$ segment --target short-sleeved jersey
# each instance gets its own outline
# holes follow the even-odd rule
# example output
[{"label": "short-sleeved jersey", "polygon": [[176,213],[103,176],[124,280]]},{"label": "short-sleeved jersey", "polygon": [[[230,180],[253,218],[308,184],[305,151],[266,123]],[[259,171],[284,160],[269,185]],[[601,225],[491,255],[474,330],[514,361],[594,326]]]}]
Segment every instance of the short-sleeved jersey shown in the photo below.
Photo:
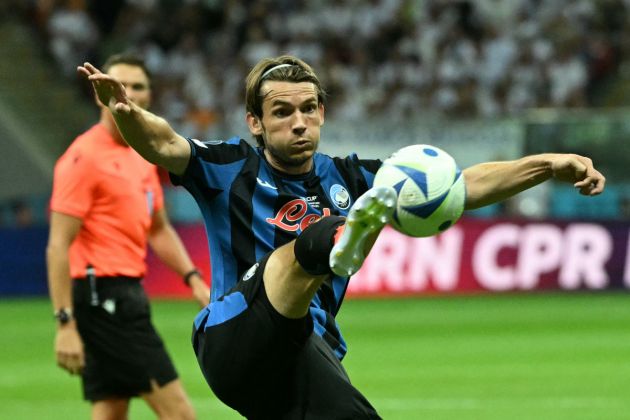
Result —
[{"label": "short-sleeved jersey", "polygon": [[163,194],[159,181],[156,167],[146,161],[132,148],[118,143],[103,125],[98,124],[76,138],[55,165],[52,197],[50,206],[52,211],[82,219],[82,226],[69,251],[70,271],[73,278],[85,277],[87,265],[94,266],[97,276],[119,276],[142,277],[146,270],[145,258],[148,232],[151,226],[153,214],[163,207]]},{"label": "short-sleeved jersey", "polygon": [[[193,195],[201,210],[205,223],[208,238],[212,271],[211,303],[215,301],[231,289],[242,275],[267,253],[293,240],[310,224],[322,217],[330,215],[346,215],[355,200],[372,186],[374,175],[381,163],[379,160],[359,160],[355,154],[344,158],[333,158],[319,152],[314,155],[314,165],[309,173],[297,176],[281,173],[271,167],[265,158],[262,149],[252,147],[243,139],[233,138],[225,142],[201,142],[197,140],[189,140],[192,150],[190,162],[183,177],[171,175],[173,183],[182,185]],[[312,300],[310,311],[314,321],[315,332],[324,338],[340,359],[345,355],[346,346],[334,318],[344,297],[348,282],[347,278],[335,276],[322,285]]]}]

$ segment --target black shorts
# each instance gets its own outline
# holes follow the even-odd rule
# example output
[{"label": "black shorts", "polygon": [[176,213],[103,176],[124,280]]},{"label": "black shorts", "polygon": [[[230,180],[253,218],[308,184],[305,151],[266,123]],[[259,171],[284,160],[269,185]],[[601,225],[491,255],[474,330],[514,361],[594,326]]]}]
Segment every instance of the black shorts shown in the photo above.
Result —
[{"label": "black shorts", "polygon": [[83,391],[85,400],[96,401],[111,398],[129,398],[151,390],[151,380],[155,380],[160,387],[178,378],[177,373],[161,339],[151,322],[149,302],[139,279],[120,277],[113,278],[98,278],[96,284],[96,296],[87,280],[75,280],[73,287],[74,310],[79,332],[84,343],[86,359],[86,365],[82,375]]},{"label": "black shorts", "polygon": [[267,256],[261,262],[255,271],[250,270],[234,288],[196,319],[197,330],[193,332],[193,346],[202,371],[209,385],[217,397],[249,419],[381,419],[366,398],[351,383],[342,365],[325,341],[313,332],[313,322],[310,315],[297,320],[284,317],[273,308],[267,297],[262,279]]}]

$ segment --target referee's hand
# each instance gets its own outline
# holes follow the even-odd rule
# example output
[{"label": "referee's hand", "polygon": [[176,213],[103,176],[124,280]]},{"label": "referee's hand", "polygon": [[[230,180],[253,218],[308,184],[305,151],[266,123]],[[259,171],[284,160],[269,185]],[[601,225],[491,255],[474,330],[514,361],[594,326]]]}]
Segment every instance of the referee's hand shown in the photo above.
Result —
[{"label": "referee's hand", "polygon": [[83,344],[75,325],[73,321],[68,325],[60,326],[57,330],[55,341],[55,350],[57,365],[71,374],[81,374],[85,365],[85,358]]},{"label": "referee's hand", "polygon": [[192,292],[193,297],[196,299],[202,309],[209,304],[210,294],[210,290],[203,279],[200,275],[195,275],[190,278],[190,285]]}]

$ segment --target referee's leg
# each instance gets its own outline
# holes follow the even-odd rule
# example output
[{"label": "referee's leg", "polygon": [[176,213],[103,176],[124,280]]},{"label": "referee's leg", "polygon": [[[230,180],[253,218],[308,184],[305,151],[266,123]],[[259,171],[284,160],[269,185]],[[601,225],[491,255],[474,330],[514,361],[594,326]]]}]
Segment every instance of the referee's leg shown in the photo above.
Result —
[{"label": "referee's leg", "polygon": [[141,396],[157,415],[161,419],[172,419],[191,420],[195,419],[195,412],[189,400],[179,379],[176,379],[160,387],[155,380],[151,380],[151,391],[147,393],[142,393]]},{"label": "referee's leg", "polygon": [[92,403],[91,418],[93,420],[100,420],[123,419],[128,418],[129,399],[125,398],[110,398],[112,399],[107,399],[95,401]]}]

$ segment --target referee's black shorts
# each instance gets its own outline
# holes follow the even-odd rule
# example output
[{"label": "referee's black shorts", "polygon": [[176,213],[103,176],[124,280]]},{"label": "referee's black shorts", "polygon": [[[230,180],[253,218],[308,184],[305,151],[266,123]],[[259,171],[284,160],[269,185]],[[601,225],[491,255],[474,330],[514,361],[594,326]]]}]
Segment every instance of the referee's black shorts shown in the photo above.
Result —
[{"label": "referee's black shorts", "polygon": [[95,289],[91,287],[89,281],[82,279],[73,280],[73,291],[74,311],[79,332],[84,343],[86,362],[82,377],[84,399],[91,401],[96,401],[111,398],[129,398],[151,390],[151,381],[155,380],[160,387],[178,378],[177,373],[161,339],[151,322],[149,302],[139,279],[125,277],[97,278]]},{"label": "referee's black shorts", "polygon": [[363,395],[353,386],[340,362],[323,339],[313,332],[313,322],[310,315],[300,319],[289,319],[279,314],[271,305],[265,291],[262,275],[268,256],[242,278],[234,288],[196,319],[197,330],[193,332],[193,346],[202,371],[209,385],[217,397],[249,419],[379,419],[378,414]]}]

